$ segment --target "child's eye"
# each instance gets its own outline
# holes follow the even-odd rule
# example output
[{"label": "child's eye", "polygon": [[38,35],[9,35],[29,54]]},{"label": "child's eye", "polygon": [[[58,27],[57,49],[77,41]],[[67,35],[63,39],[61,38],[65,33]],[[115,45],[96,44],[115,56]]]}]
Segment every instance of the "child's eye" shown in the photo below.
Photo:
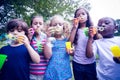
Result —
[{"label": "child's eye", "polygon": [[58,24],[61,26],[64,24],[60,23]]},{"label": "child's eye", "polygon": [[83,15],[85,15],[85,13],[80,13]]},{"label": "child's eye", "polygon": [[98,24],[98,26],[102,26],[102,24]]},{"label": "child's eye", "polygon": [[109,21],[105,21],[105,24],[109,24],[110,22]]},{"label": "child's eye", "polygon": [[11,29],[10,32],[14,32],[14,29]]},{"label": "child's eye", "polygon": [[39,21],[39,25],[42,25],[41,21],[40,23]]},{"label": "child's eye", "polygon": [[19,28],[18,32],[22,32],[24,30],[20,29]]},{"label": "child's eye", "polygon": [[34,22],[36,23],[32,23],[35,25],[37,25],[37,22]]},{"label": "child's eye", "polygon": [[105,24],[109,24],[111,22],[105,22]]},{"label": "child's eye", "polygon": [[64,24],[60,23],[57,23],[52,26],[58,26],[56,25],[62,26]]},{"label": "child's eye", "polygon": [[80,16],[80,14],[76,14],[76,18]]},{"label": "child's eye", "polygon": [[53,24],[53,26],[56,26],[58,24]]}]

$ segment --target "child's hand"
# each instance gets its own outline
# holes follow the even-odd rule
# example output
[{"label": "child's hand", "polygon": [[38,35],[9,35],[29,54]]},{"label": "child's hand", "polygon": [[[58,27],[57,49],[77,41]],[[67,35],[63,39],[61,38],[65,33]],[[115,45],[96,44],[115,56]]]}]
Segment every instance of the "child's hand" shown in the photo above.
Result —
[{"label": "child's hand", "polygon": [[29,45],[30,43],[28,37],[24,35],[19,35],[17,36],[17,40],[20,44],[24,43],[25,45]]},{"label": "child's hand", "polygon": [[120,57],[113,57],[113,59],[115,62],[120,64]]},{"label": "child's hand", "polygon": [[46,32],[47,36],[50,37],[55,33],[55,28],[53,27],[49,27]]},{"label": "child's hand", "polygon": [[89,31],[88,34],[89,32],[89,37],[92,38],[94,37],[97,32],[97,29],[94,27],[89,27]]},{"label": "child's hand", "polygon": [[28,30],[28,34],[29,36],[33,36],[34,32],[33,28],[29,28]]},{"label": "child's hand", "polygon": [[97,32],[95,36],[96,36],[96,39],[101,39],[102,37],[102,35],[101,34]]},{"label": "child's hand", "polygon": [[67,49],[66,47],[67,54],[68,53],[70,55],[74,55],[74,48]]},{"label": "child's hand", "polygon": [[77,27],[76,28],[78,27],[79,19],[80,18],[74,18],[73,21],[73,27]]}]

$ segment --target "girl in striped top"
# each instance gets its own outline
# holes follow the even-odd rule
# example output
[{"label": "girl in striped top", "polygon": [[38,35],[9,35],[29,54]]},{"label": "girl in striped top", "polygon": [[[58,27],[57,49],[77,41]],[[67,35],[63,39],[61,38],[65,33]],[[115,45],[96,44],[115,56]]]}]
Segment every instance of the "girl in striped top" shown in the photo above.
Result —
[{"label": "girl in striped top", "polygon": [[44,50],[44,48],[42,47],[46,46],[46,42],[47,38],[46,33],[45,35],[42,31],[42,29],[44,25],[42,24],[44,24],[43,19],[43,17],[41,16],[34,16],[31,20],[31,28],[29,30],[29,37],[31,41],[30,45],[31,44],[32,45],[36,52],[39,52],[37,53],[41,56],[40,57],[41,60],[39,64],[36,64],[32,62],[30,64],[30,79],[33,80],[43,80],[43,78],[47,65],[48,59],[49,59],[51,54],[48,54],[43,52]]}]

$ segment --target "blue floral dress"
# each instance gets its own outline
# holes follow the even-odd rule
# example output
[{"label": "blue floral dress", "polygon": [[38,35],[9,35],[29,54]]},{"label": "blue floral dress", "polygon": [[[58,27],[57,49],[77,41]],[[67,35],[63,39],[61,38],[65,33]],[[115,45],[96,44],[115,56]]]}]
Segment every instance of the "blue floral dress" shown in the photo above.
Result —
[{"label": "blue floral dress", "polygon": [[53,44],[52,51],[52,56],[50,60],[49,61],[47,69],[45,73],[44,80],[67,80],[72,77],[71,69],[70,65],[70,61],[69,56],[66,51],[66,49],[65,42],[68,40],[64,39],[62,40],[56,40],[51,43]]}]

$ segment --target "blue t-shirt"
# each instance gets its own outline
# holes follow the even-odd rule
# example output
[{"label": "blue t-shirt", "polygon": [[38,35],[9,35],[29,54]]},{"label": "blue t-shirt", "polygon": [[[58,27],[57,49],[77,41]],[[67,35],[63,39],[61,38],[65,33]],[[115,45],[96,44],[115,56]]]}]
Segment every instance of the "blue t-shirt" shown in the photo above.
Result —
[{"label": "blue t-shirt", "polygon": [[7,56],[7,60],[3,66],[1,70],[0,76],[0,80],[29,80],[29,62],[31,61],[30,56],[27,49],[24,45],[16,46],[18,47],[13,47],[9,45],[8,46],[2,47],[0,50],[0,54],[6,54]]}]

